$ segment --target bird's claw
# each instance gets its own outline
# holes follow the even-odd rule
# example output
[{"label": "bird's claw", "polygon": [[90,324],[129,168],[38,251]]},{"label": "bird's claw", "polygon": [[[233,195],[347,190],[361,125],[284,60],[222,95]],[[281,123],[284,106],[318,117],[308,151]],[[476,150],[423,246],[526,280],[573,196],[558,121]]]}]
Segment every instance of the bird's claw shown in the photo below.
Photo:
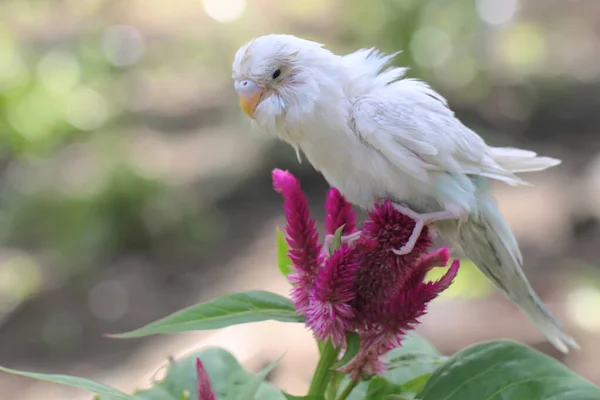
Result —
[{"label": "bird's claw", "polygon": [[406,244],[399,249],[393,249],[391,250],[395,255],[400,256],[406,255],[410,253],[414,247],[414,244],[412,247],[408,247]]},{"label": "bird's claw", "polygon": [[392,249],[392,252],[397,255],[400,256],[408,254],[413,250],[425,226],[425,219],[421,216],[417,214],[417,218],[415,218],[415,225],[411,234],[411,235],[405,244],[399,249]]},{"label": "bird's claw", "polygon": [[455,214],[447,210],[432,213],[420,214],[406,206],[394,204],[394,209],[415,220],[415,225],[411,234],[411,235],[405,244],[399,249],[392,249],[392,252],[398,256],[408,255],[414,248],[425,226],[437,221],[441,220],[458,218]]}]

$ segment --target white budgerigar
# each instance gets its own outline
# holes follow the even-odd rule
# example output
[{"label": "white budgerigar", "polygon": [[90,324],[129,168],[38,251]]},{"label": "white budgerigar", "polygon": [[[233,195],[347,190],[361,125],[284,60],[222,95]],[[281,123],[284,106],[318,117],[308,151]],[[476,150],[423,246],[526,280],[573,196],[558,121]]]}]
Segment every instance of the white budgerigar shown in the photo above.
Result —
[{"label": "white budgerigar", "polygon": [[380,200],[389,199],[417,222],[411,240],[395,252],[400,255],[410,252],[423,226],[430,224],[457,253],[472,260],[494,284],[526,314],[556,348],[563,352],[578,346],[546,308],[530,286],[522,270],[523,260],[515,238],[499,211],[489,186],[490,179],[513,185],[527,184],[514,173],[542,170],[560,164],[560,160],[537,156],[534,152],[512,148],[490,147],[474,132],[459,121],[448,107],[445,99],[420,80],[404,78],[406,69],[388,66],[394,55],[385,55],[374,49],[364,49],[342,56],[329,52],[321,44],[288,35],[266,35],[250,41],[237,51],[233,64],[233,77],[243,110],[252,118],[260,129],[289,143],[300,158],[302,153],[330,184],[340,190],[349,201],[367,210]]}]

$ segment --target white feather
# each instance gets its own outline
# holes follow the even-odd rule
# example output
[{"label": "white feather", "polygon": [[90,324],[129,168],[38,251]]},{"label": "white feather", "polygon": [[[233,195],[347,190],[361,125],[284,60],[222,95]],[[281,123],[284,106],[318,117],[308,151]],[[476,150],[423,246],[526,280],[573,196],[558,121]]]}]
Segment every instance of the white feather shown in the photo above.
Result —
[{"label": "white feather", "polygon": [[560,164],[561,160],[549,157],[538,157],[535,152],[526,150],[504,147],[502,148],[494,147],[489,149],[492,156],[496,162],[504,168],[514,173],[541,171]]}]

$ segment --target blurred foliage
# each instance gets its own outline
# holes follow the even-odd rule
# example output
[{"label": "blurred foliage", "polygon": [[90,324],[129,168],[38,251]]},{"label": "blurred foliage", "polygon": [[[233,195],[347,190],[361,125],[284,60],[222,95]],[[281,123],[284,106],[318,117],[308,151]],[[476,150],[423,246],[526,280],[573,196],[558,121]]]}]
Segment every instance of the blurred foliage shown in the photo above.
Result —
[{"label": "blurred foliage", "polygon": [[131,231],[136,229],[135,219],[142,201],[158,190],[158,186],[145,180],[126,168],[115,168],[101,189],[87,195],[74,198],[61,192],[55,181],[44,181],[48,176],[46,169],[52,164],[52,157],[60,148],[75,142],[89,139],[90,132],[109,125],[118,115],[115,105],[107,100],[115,97],[111,86],[118,72],[102,55],[97,35],[82,37],[72,43],[56,45],[44,51],[36,51],[26,44],[21,42],[6,29],[2,29],[0,35],[0,62],[5,67],[1,70],[0,115],[0,137],[7,179],[2,184],[3,193],[2,238],[4,242],[31,249],[50,249],[63,257],[57,260],[59,266],[68,260],[77,262],[94,260],[100,252],[110,252],[122,238],[132,238]]},{"label": "blurred foliage", "polygon": [[579,85],[597,84],[600,79],[600,37],[592,28],[600,19],[591,3],[579,2],[577,7],[551,7],[543,11],[543,2],[528,2],[516,0],[433,0],[429,1],[409,0],[382,0],[371,2],[348,0],[340,10],[343,15],[339,38],[347,51],[360,47],[377,46],[388,52],[403,51],[396,59],[396,63],[410,67],[409,75],[425,80],[449,99],[454,108],[476,113],[491,121],[504,121],[512,124],[510,130],[523,130],[513,125],[527,126],[534,113],[542,111],[552,114],[572,115],[576,119],[589,112],[600,102],[599,92],[585,94],[585,101],[576,102],[579,110],[565,109],[564,102]]},{"label": "blurred foliage", "polygon": [[[0,239],[5,246],[25,249],[55,268],[55,272],[67,279],[72,273],[83,274],[88,269],[129,250],[164,249],[158,237],[171,244],[209,240],[208,226],[198,230],[198,223],[209,223],[199,205],[190,203],[184,189],[174,188],[158,177],[150,176],[131,163],[131,130],[141,126],[137,114],[147,107],[143,100],[149,100],[143,90],[151,84],[161,85],[166,75],[161,71],[166,51],[182,58],[200,43],[181,39],[176,46],[158,42],[149,52],[146,59],[142,59],[147,49],[141,31],[129,25],[111,25],[91,18],[89,26],[73,26],[80,7],[68,1],[29,1],[23,3],[8,1],[0,26],[0,210]],[[55,15],[51,4],[64,11],[66,33],[57,27],[44,32]],[[198,52],[203,60],[194,59],[190,62],[203,64],[208,68],[216,53],[211,53],[210,45]],[[111,2],[96,1],[96,11],[105,11],[107,17],[116,12]]]},{"label": "blurred foliage", "polygon": [[487,78],[482,68],[480,54],[478,54],[477,37],[482,34],[482,24],[475,10],[472,0],[446,1],[437,0],[425,2],[414,0],[385,0],[369,3],[358,0],[350,0],[344,9],[343,38],[358,47],[367,47],[376,46],[391,53],[402,49],[401,63],[413,69],[411,74],[425,80],[443,83],[448,89],[461,89],[462,93],[469,92],[481,93],[481,87],[487,83]]},{"label": "blurred foliage", "polygon": [[64,196],[58,195],[50,189],[42,189],[33,196],[21,198],[16,203],[12,203],[3,225],[4,234],[16,245],[31,249],[36,249],[42,246],[51,248],[58,253],[71,256],[69,264],[89,263],[99,259],[100,253],[111,254],[130,247],[136,248],[136,243],[143,242],[147,234],[142,213],[146,202],[161,190],[160,183],[144,179],[125,166],[121,166],[112,170],[104,186],[88,196]]},{"label": "blurred foliage", "polygon": [[98,48],[94,48],[94,41],[83,38],[76,44],[80,46],[68,45],[58,46],[40,54],[36,53],[22,43],[7,30],[0,27],[0,63],[4,66],[0,71],[0,116],[0,141],[5,157],[16,156],[47,155],[80,132],[96,129],[109,122],[109,105],[102,93],[102,87],[114,74],[107,60],[99,57]]}]

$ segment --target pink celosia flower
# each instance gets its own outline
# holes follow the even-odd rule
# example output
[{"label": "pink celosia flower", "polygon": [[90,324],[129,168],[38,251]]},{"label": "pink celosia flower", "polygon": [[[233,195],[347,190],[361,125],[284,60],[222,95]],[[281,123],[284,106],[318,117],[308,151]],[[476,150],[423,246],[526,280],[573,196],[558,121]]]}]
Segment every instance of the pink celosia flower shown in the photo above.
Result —
[{"label": "pink celosia flower", "polygon": [[325,224],[324,222],[325,229],[328,234],[334,234],[337,229],[343,225],[342,235],[349,235],[355,231],[356,223],[356,214],[353,212],[351,204],[347,202],[337,188],[330,188],[325,205],[326,215]]},{"label": "pink celosia flower", "polygon": [[335,347],[344,347],[347,332],[357,332],[361,339],[359,353],[342,369],[356,379],[363,375],[380,374],[387,368],[381,357],[390,350],[400,345],[408,330],[412,330],[426,311],[427,304],[449,286],[457,274],[459,263],[455,260],[444,276],[436,282],[424,282],[427,272],[435,267],[445,267],[449,261],[449,250],[443,249],[428,253],[432,243],[428,228],[424,228],[411,253],[397,257],[392,250],[399,248],[409,239],[415,224],[414,220],[396,210],[390,201],[381,202],[371,210],[360,231],[356,231],[356,217],[351,206],[337,189],[331,189],[327,197],[325,227],[327,233],[332,234],[344,224],[343,234],[357,236],[354,240],[340,247],[328,259],[319,244],[314,221],[310,219],[307,202],[296,179],[288,172],[274,170],[273,175],[274,187],[284,196],[284,207],[288,224],[286,230],[294,272],[288,276],[293,286],[292,297],[299,313],[306,316],[306,323],[317,339],[325,340],[330,339]]},{"label": "pink celosia flower", "polygon": [[[407,332],[415,328],[418,323],[418,319],[425,314],[428,303],[434,299],[443,291],[449,287],[458,272],[459,261],[455,260],[442,278],[435,282],[409,281],[401,287],[386,301],[377,302],[367,305],[361,321],[362,326],[355,327],[361,338],[361,347],[355,359],[345,366],[343,370],[350,373],[352,378],[356,379],[361,375],[368,375],[376,373],[383,367],[380,357],[392,349],[400,346]],[[419,268],[425,267],[427,263],[417,263],[415,270],[415,276],[424,275]]]},{"label": "pink celosia flower", "polygon": [[352,303],[356,296],[354,277],[358,265],[353,249],[343,246],[328,259],[320,270],[316,278],[314,287],[310,294],[309,300],[310,304],[306,312],[306,325],[313,330],[315,337],[323,340],[330,337],[334,345],[338,347],[344,342],[346,333],[355,316],[355,312]]},{"label": "pink celosia flower", "polygon": [[296,178],[289,172],[277,169],[272,172],[273,183],[275,190],[283,195],[284,201],[284,208],[287,221],[286,232],[286,239],[290,249],[289,255],[294,267],[288,278],[294,287],[291,296],[299,312],[304,313],[309,306],[309,294],[321,263],[322,263],[321,245],[319,240],[315,221],[311,219],[307,201]]},{"label": "pink celosia flower", "polygon": [[387,201],[376,206],[369,214],[368,220],[364,222],[360,237],[356,244],[356,251],[359,262],[355,279],[357,295],[353,305],[357,316],[353,327],[360,335],[362,344],[359,352],[353,361],[345,366],[344,371],[349,372],[354,379],[363,374],[367,375],[380,373],[384,367],[380,357],[390,350],[399,346],[407,331],[413,329],[418,322],[418,318],[425,314],[427,304],[450,285],[457,272],[458,260],[438,282],[423,283],[427,273],[434,267],[447,265],[449,258],[449,250],[443,249],[427,254],[427,250],[432,244],[428,231],[424,230],[411,253],[397,257],[391,250],[402,246],[410,237],[415,221],[394,209],[393,204]]},{"label": "pink celosia flower", "polygon": [[197,384],[198,400],[216,400],[216,397],[212,389],[209,377],[200,359],[196,358]]},{"label": "pink celosia flower", "polygon": [[427,228],[424,228],[411,253],[401,256],[395,255],[391,250],[395,248],[399,248],[409,239],[415,224],[413,219],[395,210],[391,202],[387,201],[375,206],[369,214],[369,218],[363,222],[363,227],[361,235],[356,244],[359,254],[361,266],[356,277],[360,304],[371,303],[377,298],[388,299],[392,292],[398,289],[406,279],[408,275],[418,261],[432,244]]}]

